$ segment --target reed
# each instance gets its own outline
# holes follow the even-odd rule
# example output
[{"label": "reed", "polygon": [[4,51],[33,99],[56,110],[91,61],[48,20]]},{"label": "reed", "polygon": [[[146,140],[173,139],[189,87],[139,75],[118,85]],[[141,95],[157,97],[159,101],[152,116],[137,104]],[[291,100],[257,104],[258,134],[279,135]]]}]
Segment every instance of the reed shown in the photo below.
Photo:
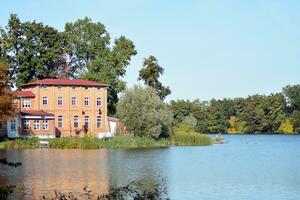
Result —
[{"label": "reed", "polygon": [[207,135],[201,134],[196,132],[190,128],[186,126],[183,125],[174,129],[171,138],[175,145],[180,146],[204,146],[213,144],[213,139]]}]

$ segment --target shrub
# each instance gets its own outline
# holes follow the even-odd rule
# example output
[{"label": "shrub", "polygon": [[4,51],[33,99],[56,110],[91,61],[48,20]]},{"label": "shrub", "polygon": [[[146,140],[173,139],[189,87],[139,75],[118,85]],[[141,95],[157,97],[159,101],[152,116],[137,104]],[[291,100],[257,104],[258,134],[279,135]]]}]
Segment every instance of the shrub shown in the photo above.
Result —
[{"label": "shrub", "polygon": [[148,87],[144,88],[136,85],[131,89],[125,91],[119,102],[117,106],[117,114],[124,123],[129,130],[136,136],[144,137],[144,136],[148,137],[157,138],[161,136],[169,135],[170,128],[172,121],[172,114],[169,110],[166,105],[159,97],[156,93],[154,89]]}]

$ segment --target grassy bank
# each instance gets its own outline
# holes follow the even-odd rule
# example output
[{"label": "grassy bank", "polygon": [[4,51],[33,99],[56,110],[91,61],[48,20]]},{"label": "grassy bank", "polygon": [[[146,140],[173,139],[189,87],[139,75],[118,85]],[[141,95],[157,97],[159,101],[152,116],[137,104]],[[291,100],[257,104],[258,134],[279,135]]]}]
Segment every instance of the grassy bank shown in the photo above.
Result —
[{"label": "grassy bank", "polygon": [[[155,148],[173,146],[173,145],[180,146],[198,146],[209,145],[213,144],[213,140],[209,136],[200,134],[192,131],[188,131],[183,129],[178,128],[174,129],[173,133],[170,138],[156,140],[151,138],[142,137],[124,136],[116,136],[108,140],[102,140],[97,138],[91,137],[69,137],[63,138],[47,139],[49,142],[50,148],[57,149],[90,149],[113,148]],[[39,148],[39,138],[21,138],[14,140],[7,140],[0,143],[0,149],[24,149]]]},{"label": "grassy bank", "polygon": [[172,134],[171,139],[175,145],[180,146],[201,146],[210,145],[214,143],[213,139],[207,135],[201,134],[198,133],[187,127],[182,125],[182,126],[179,127],[174,129]]},{"label": "grassy bank", "polygon": [[[59,138],[51,139],[47,139],[49,142],[50,148],[59,149],[89,149],[112,148],[144,148],[161,147],[165,147],[170,146],[171,142],[169,139],[153,140],[155,139],[140,137],[120,136],[116,136],[109,140],[102,140],[97,138],[89,137],[83,137],[81,138],[77,137]],[[21,138],[23,139],[10,140],[4,141],[0,143],[0,149],[24,149],[37,148],[39,145],[39,138]]]}]

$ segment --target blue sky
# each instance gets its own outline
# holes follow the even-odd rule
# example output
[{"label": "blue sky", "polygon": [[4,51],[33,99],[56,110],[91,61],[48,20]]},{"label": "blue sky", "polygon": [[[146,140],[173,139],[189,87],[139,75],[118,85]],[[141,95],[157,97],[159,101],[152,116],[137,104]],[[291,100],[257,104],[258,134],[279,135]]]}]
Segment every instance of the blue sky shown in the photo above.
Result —
[{"label": "blue sky", "polygon": [[87,0],[83,1],[69,0],[46,0],[40,1],[0,0],[0,26],[5,26],[11,13],[15,13],[23,20],[37,20],[63,31],[64,24],[86,16],[93,20],[102,22],[110,33],[113,38],[125,35],[135,43],[138,53],[133,59],[127,71],[126,79],[129,87],[137,82],[138,72],[142,66],[143,58],[153,55],[157,57],[161,66],[165,68],[165,73],[161,80],[165,85],[170,86],[172,93],[167,100],[176,99],[196,99],[207,100],[211,98],[238,97],[245,97],[256,93],[265,94],[280,92],[283,86],[290,84],[300,84],[300,1],[283,0],[279,1],[260,0],[244,1],[217,0],[197,1],[188,0],[184,1],[174,0],[121,0],[117,1]]}]

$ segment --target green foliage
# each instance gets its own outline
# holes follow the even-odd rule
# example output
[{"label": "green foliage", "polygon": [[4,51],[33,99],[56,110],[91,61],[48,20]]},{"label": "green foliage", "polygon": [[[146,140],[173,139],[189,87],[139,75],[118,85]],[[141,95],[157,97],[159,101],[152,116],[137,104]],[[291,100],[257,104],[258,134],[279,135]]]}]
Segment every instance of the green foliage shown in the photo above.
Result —
[{"label": "green foliage", "polygon": [[163,100],[166,99],[164,98],[170,94],[171,94],[171,90],[167,87],[163,86],[161,82],[158,81],[159,77],[164,74],[164,69],[159,65],[157,60],[154,56],[150,56],[149,58],[144,59],[143,67],[139,72],[139,76],[138,80],[143,80],[146,85],[150,87],[154,88],[158,96]]},{"label": "green foliage", "polygon": [[158,97],[154,89],[149,87],[145,88],[136,85],[131,89],[126,90],[121,97],[119,102],[117,106],[117,114],[120,118],[134,135],[143,137],[143,136],[156,138],[168,135],[172,120],[172,116],[171,113],[164,102]]},{"label": "green foliage", "polygon": [[9,83],[10,83],[9,79],[7,76],[7,66],[3,63],[2,63],[0,59],[0,123],[4,121],[8,118],[14,114],[14,107],[12,103],[13,99],[13,94],[10,89],[9,87]]},{"label": "green foliage", "polygon": [[110,35],[106,30],[104,25],[99,22],[95,23],[88,18],[80,19],[73,23],[67,23],[65,26],[65,30],[64,34],[67,39],[67,52],[70,56],[71,62],[70,61],[71,74],[79,76],[81,78],[92,81],[103,82],[109,83],[111,86],[108,91],[108,95],[109,111],[111,114],[115,113],[115,107],[118,100],[118,93],[125,89],[126,83],[121,78],[126,74],[126,68],[129,64],[131,57],[137,54],[133,42],[123,36],[116,39],[113,46],[111,47]]},{"label": "green foliage", "polygon": [[213,144],[213,140],[208,136],[203,134],[200,134],[190,129],[190,127],[186,125],[180,125],[179,127],[174,129],[171,138],[175,145],[182,146],[202,146],[209,145]]},{"label": "green foliage", "polygon": [[196,118],[195,131],[203,133],[260,133],[264,132],[273,133],[278,132],[281,125],[289,116],[287,112],[287,107],[285,97],[281,92],[276,94],[272,94],[268,96],[262,95],[255,95],[244,98],[227,99],[219,100],[213,99],[208,102],[204,101],[202,102],[198,100],[192,102],[183,100],[171,101],[169,106],[172,111],[174,119],[172,124],[177,127],[187,116],[191,115]]},{"label": "green foliage", "polygon": [[285,87],[284,86],[283,91],[284,95],[287,97],[289,107],[291,108],[291,112],[293,112],[295,110],[300,110],[300,85],[295,85],[293,86],[289,85]]},{"label": "green foliage", "polygon": [[27,21],[27,22],[22,23],[16,15],[12,14],[8,22],[6,29],[2,29],[0,36],[0,45],[4,55],[8,62],[9,66],[9,75],[16,85],[18,86],[22,84],[33,80],[47,78],[54,78],[59,76],[59,70],[62,63],[63,39],[60,33],[55,29],[41,23]]},{"label": "green foliage", "polygon": [[197,124],[197,119],[192,115],[194,114],[189,114],[191,115],[186,116],[181,123],[183,125],[187,125],[185,126],[190,127],[191,130],[195,130],[195,128]]},{"label": "green foliage", "polygon": [[300,111],[297,110],[296,112],[295,110],[292,116],[292,119],[294,127],[295,132],[300,133]]},{"label": "green foliage", "polygon": [[118,100],[118,93],[125,89],[126,84],[122,79],[126,73],[126,69],[130,62],[132,57],[137,54],[135,47],[132,41],[123,36],[117,38],[112,42],[109,34],[106,30],[104,25],[99,22],[93,23],[90,18],[79,19],[73,23],[66,23],[64,32],[60,32],[51,27],[35,21],[31,22],[21,22],[17,15],[12,14],[5,29],[0,29],[0,58],[6,59],[9,66],[8,71],[9,76],[16,86],[38,79],[63,77],[64,78],[82,78],[88,80],[100,82],[105,82],[110,84],[108,97],[109,109],[110,114],[114,114],[116,104]]}]

